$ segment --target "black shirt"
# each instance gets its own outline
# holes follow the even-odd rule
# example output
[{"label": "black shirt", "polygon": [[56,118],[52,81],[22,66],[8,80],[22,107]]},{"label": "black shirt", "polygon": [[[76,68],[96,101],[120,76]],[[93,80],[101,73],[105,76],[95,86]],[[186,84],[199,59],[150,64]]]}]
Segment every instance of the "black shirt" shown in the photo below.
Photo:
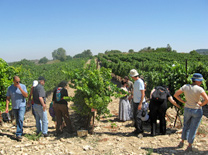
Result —
[{"label": "black shirt", "polygon": [[67,101],[63,99],[64,96],[68,96],[68,91],[64,88],[62,88],[61,93],[61,100],[59,101],[56,100],[56,97],[57,87],[54,91],[53,95],[53,99],[52,99],[55,103],[60,104],[66,104],[67,106]]}]

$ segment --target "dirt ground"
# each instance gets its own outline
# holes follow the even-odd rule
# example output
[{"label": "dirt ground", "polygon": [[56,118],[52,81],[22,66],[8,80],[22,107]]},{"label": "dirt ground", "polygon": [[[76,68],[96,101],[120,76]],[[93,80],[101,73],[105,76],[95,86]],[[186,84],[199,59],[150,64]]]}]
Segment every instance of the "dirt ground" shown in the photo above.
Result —
[{"label": "dirt ground", "polygon": [[[119,99],[117,98],[113,98],[113,101],[109,104],[109,108],[113,116],[108,118],[103,118],[99,121],[95,121],[95,127],[93,136],[88,134],[86,137],[78,137],[76,133],[74,134],[69,134],[65,132],[61,135],[57,137],[54,136],[55,130],[55,126],[48,112],[49,128],[49,137],[42,137],[36,141],[30,140],[24,135],[22,142],[17,142],[14,137],[15,132],[17,128],[11,123],[4,123],[0,130],[0,154],[10,154],[8,155],[17,154],[36,154],[40,155],[45,154],[49,155],[58,154],[73,154],[77,155],[84,154],[94,155],[103,154],[107,155],[116,154],[136,155],[143,154],[168,154],[208,154],[208,138],[207,134],[208,128],[208,117],[207,119],[208,106],[204,107],[204,111],[206,115],[203,118],[194,142],[194,146],[198,149],[191,153],[184,152],[187,145],[186,141],[184,148],[180,149],[177,146],[180,140],[181,134],[181,129],[180,124],[178,119],[175,129],[173,126],[176,114],[175,109],[168,109],[167,114],[168,114],[167,121],[167,135],[157,135],[154,137],[150,137],[150,126],[148,123],[144,123],[145,136],[141,139],[139,139],[130,133],[135,130],[131,125],[132,121],[121,122],[117,119]],[[34,134],[36,129],[35,124],[35,120],[30,110],[25,116],[24,127],[24,134]],[[48,109],[52,98],[52,94],[47,97],[47,103]],[[70,96],[74,96],[74,90],[68,87],[68,92]],[[73,119],[73,110],[70,109],[70,113]],[[69,106],[73,103],[69,103]]]}]

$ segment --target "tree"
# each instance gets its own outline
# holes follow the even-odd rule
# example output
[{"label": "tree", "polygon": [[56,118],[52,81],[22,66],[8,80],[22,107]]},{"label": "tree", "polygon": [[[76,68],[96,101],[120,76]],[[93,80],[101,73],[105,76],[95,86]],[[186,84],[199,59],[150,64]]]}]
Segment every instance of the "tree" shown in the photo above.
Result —
[{"label": "tree", "polygon": [[87,49],[89,50],[85,50],[81,53],[74,56],[73,58],[83,58],[92,57],[93,55],[91,51],[92,50]]},{"label": "tree", "polygon": [[45,57],[44,57],[40,59],[38,63],[40,64],[41,63],[46,64],[48,61],[49,60]]},{"label": "tree", "polygon": [[133,49],[129,49],[128,53],[134,53],[135,51]]},{"label": "tree", "polygon": [[166,47],[168,52],[171,52],[172,50],[171,46],[168,44],[167,43],[167,47]]},{"label": "tree", "polygon": [[56,59],[61,61],[65,61],[67,57],[66,56],[66,51],[62,48],[58,48],[58,49],[53,51],[52,54],[53,60],[57,60]]},{"label": "tree", "polygon": [[198,55],[198,52],[194,50],[193,50],[189,52],[191,53],[189,54],[194,55]]},{"label": "tree", "polygon": [[105,54],[118,54],[123,53],[119,50],[113,50],[109,51],[107,50],[106,49]]},{"label": "tree", "polygon": [[74,59],[69,55],[67,55],[66,58],[66,60],[69,60]]}]

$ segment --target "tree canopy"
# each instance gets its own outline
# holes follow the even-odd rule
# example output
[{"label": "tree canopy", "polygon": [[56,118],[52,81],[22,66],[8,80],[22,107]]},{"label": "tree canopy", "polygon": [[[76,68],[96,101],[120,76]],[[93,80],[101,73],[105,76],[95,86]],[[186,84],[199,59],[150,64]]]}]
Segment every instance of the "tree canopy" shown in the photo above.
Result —
[{"label": "tree canopy", "polygon": [[61,48],[57,48],[59,49],[53,51],[52,54],[53,60],[56,60],[65,61],[67,58],[65,49]]},{"label": "tree canopy", "polygon": [[92,57],[93,55],[91,51],[92,50],[87,49],[89,50],[85,50],[81,53],[80,54],[76,54],[73,58],[81,58]]}]

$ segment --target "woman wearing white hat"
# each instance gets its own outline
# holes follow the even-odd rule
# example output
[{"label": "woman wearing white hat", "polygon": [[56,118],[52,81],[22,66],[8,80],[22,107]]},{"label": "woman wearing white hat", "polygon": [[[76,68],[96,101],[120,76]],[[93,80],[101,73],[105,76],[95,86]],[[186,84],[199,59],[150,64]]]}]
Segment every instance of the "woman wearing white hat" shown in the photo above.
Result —
[{"label": "woman wearing white hat", "polygon": [[[182,139],[178,146],[178,147],[182,148],[184,145],[184,140],[188,140],[189,145],[188,146],[186,150],[187,151],[192,151],[192,144],[194,140],[196,132],[203,114],[202,106],[206,105],[208,102],[208,97],[204,89],[201,87],[199,86],[201,85],[203,80],[203,76],[199,73],[195,73],[192,78],[192,84],[187,84],[183,85],[180,89],[175,92],[174,97],[185,105],[184,108],[184,122],[182,134],[181,139]],[[180,96],[183,92],[186,100],[184,101]],[[202,102],[200,101],[200,97],[201,95],[204,99],[204,101]]]}]

